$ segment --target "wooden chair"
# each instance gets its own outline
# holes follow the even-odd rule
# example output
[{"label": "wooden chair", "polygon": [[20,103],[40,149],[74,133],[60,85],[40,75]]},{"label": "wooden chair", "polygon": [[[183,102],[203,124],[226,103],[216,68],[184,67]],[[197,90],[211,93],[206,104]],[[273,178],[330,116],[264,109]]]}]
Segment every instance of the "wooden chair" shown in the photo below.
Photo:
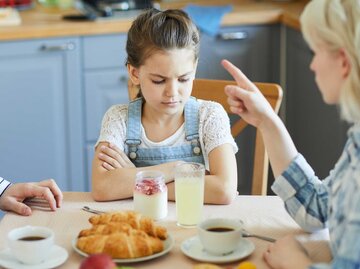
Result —
[{"label": "wooden chair", "polygon": [[[254,155],[254,161],[252,181],[252,188],[251,195],[267,195],[268,172],[269,162],[261,134],[260,132],[256,131]],[[233,114],[230,110],[227,101],[227,97],[223,90],[226,85],[236,85],[236,81],[201,79],[195,79],[193,85],[192,96],[193,96],[199,99],[215,101],[223,105],[225,111],[229,114]],[[278,113],[282,99],[282,90],[279,85],[271,83],[255,83],[265,97],[269,102],[276,113]],[[235,122],[232,123],[231,132],[234,138],[241,134],[242,132],[248,124],[239,117]],[[138,92],[137,88],[132,86],[129,80],[128,88],[130,101],[133,100],[136,96]]]}]

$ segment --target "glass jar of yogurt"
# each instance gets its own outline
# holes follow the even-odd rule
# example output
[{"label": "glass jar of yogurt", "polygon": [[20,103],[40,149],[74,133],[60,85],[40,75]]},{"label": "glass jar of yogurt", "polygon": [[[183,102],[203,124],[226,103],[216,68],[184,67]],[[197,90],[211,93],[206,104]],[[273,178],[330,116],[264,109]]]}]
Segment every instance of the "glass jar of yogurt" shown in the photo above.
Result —
[{"label": "glass jar of yogurt", "polygon": [[167,217],[167,187],[165,183],[164,174],[159,171],[141,171],[136,174],[136,178],[134,190],[133,194],[134,202],[134,210],[140,213],[145,216],[151,217],[155,220],[158,220]]}]

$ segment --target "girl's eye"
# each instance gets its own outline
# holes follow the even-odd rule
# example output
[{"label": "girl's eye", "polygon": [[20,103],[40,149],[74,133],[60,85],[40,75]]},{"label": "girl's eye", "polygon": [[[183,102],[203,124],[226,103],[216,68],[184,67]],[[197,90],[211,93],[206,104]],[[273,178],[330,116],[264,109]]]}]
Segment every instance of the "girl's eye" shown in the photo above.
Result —
[{"label": "girl's eye", "polygon": [[184,83],[189,81],[189,78],[181,78],[180,77],[179,82],[183,82]]},{"label": "girl's eye", "polygon": [[158,80],[153,80],[151,81],[155,84],[160,84],[164,83],[165,80],[161,80],[157,81]]}]

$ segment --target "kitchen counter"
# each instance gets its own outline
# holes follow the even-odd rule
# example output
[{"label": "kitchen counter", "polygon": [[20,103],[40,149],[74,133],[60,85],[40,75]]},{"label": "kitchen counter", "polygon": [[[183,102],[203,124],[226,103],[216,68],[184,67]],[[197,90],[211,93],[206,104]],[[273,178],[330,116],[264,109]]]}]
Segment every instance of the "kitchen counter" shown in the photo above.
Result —
[{"label": "kitchen counter", "polygon": [[[75,10],[61,10],[53,8],[46,8],[36,4],[35,8],[20,12],[22,20],[22,24],[18,26],[6,26],[0,27],[0,40],[14,40],[71,36],[87,35],[108,34],[126,32],[131,25],[133,18],[121,18],[101,20],[90,22],[91,21],[80,22],[64,21],[61,16],[78,12]],[[220,5],[231,4],[233,5],[233,10],[224,16],[221,23],[222,26],[265,24],[282,23],[296,29],[300,29],[299,17],[304,7],[308,1],[304,0],[299,0],[291,2],[280,2],[265,0],[223,0]],[[160,4],[161,9],[176,8],[181,8],[190,3],[201,5],[219,5],[219,0],[200,0],[196,1],[162,2]]]}]

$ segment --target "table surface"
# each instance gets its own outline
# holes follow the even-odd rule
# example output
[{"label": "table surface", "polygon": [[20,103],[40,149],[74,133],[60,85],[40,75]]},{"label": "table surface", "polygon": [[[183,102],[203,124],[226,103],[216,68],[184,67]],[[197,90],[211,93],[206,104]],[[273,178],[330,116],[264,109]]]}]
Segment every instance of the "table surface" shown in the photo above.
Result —
[{"label": "table surface", "polygon": [[[85,205],[95,209],[106,211],[121,210],[133,210],[133,199],[108,202],[95,202],[92,198],[90,193],[80,192],[65,192],[63,204],[61,208],[54,212],[50,212],[39,208],[34,208],[32,216],[24,217],[11,213],[7,213],[0,223],[0,250],[6,249],[6,236],[11,229],[27,225],[47,226],[54,230],[56,244],[66,249],[70,255],[65,263],[57,268],[78,268],[84,258],[74,251],[71,243],[82,229],[91,228],[88,220],[93,214],[80,210]],[[279,238],[288,234],[298,234],[309,239],[311,235],[304,233],[301,229],[286,212],[282,201],[277,196],[238,196],[231,205],[204,205],[203,218],[219,217],[238,218],[244,222],[244,228],[250,232],[264,235],[275,238]],[[176,242],[168,254],[155,259],[137,263],[127,264],[137,268],[169,268],[172,264],[179,268],[191,268],[196,264],[201,263],[185,256],[180,249],[181,243],[185,240],[197,234],[196,228],[183,228],[176,225],[175,203],[169,201],[167,218],[157,224],[165,226]],[[330,257],[327,240],[316,240],[316,245],[314,241],[306,246],[312,258],[317,261],[328,261]],[[246,238],[254,243],[256,250],[248,257],[243,259],[255,263],[258,269],[268,268],[261,256],[270,243],[254,238]],[[243,260],[221,265],[225,268],[237,265]]]}]

